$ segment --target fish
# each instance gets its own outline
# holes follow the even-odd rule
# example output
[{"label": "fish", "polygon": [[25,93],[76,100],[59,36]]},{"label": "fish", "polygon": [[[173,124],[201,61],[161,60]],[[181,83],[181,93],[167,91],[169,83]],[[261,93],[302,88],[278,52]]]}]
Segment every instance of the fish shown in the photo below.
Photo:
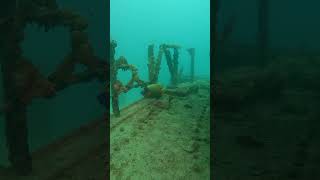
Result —
[{"label": "fish", "polygon": [[140,93],[146,98],[159,98],[163,95],[164,91],[164,89],[162,85],[158,84],[149,84],[151,85],[146,86],[142,92]]}]

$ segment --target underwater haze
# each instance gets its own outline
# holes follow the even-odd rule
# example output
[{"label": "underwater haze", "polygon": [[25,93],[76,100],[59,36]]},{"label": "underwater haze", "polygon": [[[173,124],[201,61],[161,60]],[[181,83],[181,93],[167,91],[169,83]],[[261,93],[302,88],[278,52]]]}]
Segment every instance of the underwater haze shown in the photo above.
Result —
[{"label": "underwater haze", "polygon": [[[147,65],[148,59],[148,45],[155,44],[155,55],[157,55],[159,45],[164,43],[180,45],[179,69],[183,67],[183,75],[190,75],[190,56],[186,50],[188,48],[195,48],[196,53],[195,58],[195,76],[201,76],[209,79],[210,69],[210,0],[138,0],[134,1],[130,0],[110,0],[110,27],[111,39],[116,41],[118,45],[116,49],[116,58],[122,56],[126,57],[129,64],[133,64],[138,68],[140,77],[144,81],[148,81],[148,69]],[[119,103],[121,108],[141,98],[140,89],[135,89],[125,94],[121,94]],[[166,62],[163,56],[159,78],[159,82],[167,86],[170,79],[170,74]],[[127,82],[130,77],[129,73],[119,71],[118,78],[122,81]]]}]

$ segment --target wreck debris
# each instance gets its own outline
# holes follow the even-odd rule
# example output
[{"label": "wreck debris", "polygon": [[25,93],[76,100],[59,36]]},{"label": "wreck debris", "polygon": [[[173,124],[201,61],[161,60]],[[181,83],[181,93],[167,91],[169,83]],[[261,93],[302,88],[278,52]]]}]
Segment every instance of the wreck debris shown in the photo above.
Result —
[{"label": "wreck debris", "polygon": [[[99,80],[104,81],[107,79],[107,72],[108,66],[107,62],[99,60],[99,58],[94,55],[93,49],[89,43],[88,38],[86,33],[78,30],[76,30],[71,32],[72,52],[67,55],[62,62],[58,67],[55,72],[52,73],[49,77],[50,80],[56,84],[58,90],[61,90],[68,86],[72,84],[89,81],[94,78],[98,78]],[[74,73],[77,64],[83,65],[88,68],[84,71],[79,73]]]},{"label": "wreck debris", "polygon": [[189,95],[190,94],[197,93],[199,89],[199,86],[193,83],[182,83],[184,84],[180,84],[177,88],[171,89],[165,89],[165,92],[164,93],[171,96],[184,97]]}]

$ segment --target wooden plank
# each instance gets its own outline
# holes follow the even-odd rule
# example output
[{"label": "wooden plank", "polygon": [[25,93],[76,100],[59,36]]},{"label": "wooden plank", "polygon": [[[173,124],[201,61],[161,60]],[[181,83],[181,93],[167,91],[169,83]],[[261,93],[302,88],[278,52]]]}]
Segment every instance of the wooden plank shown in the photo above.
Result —
[{"label": "wooden plank", "polygon": [[120,117],[116,117],[113,115],[111,116],[110,123],[110,129],[111,131],[117,126],[127,120],[135,114],[145,109],[156,100],[152,99],[141,99],[121,110],[121,114]]}]

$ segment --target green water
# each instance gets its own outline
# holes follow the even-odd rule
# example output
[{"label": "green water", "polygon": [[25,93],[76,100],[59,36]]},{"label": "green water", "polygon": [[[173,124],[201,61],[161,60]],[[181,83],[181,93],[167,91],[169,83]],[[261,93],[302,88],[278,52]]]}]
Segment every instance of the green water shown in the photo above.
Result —
[{"label": "green water", "polygon": [[[126,57],[129,64],[135,65],[139,70],[140,79],[147,81],[148,77],[147,61],[148,59],[147,53],[148,45],[155,44],[155,56],[157,55],[159,45],[163,43],[173,44],[177,44],[181,46],[179,61],[179,66],[184,69],[183,73],[187,76],[190,72],[190,57],[186,49],[192,47],[196,49],[196,55],[195,74],[209,77],[210,69],[210,58],[209,54],[210,50],[210,0],[204,0],[200,1],[192,0],[141,0],[137,1],[125,0],[110,0],[110,27],[111,39],[116,40],[118,44],[116,51],[116,58],[122,55]],[[123,107],[141,98],[140,90],[138,89],[120,96],[120,107]],[[169,84],[170,74],[167,67],[165,58],[163,56],[159,78],[159,82],[165,85]],[[130,77],[129,73],[119,73],[119,80],[127,81]]]},{"label": "green water", "polygon": [[[195,76],[210,80],[210,0],[139,0],[135,1],[129,0],[111,0],[110,29],[111,39],[117,41],[116,55],[116,59],[120,56],[126,57],[128,63],[136,66],[139,71],[139,76],[144,82],[149,82],[148,71],[148,46],[154,43],[155,49],[154,57],[157,57],[159,47],[162,43],[180,45],[179,56],[179,65],[178,69],[183,68],[183,75],[190,76],[190,56],[186,49],[191,48],[195,48]],[[169,110],[164,110],[159,116],[155,115],[153,120],[148,116],[143,115],[143,111],[149,111],[148,106],[130,117],[128,122],[124,122],[113,130],[111,132],[111,179],[186,179],[186,177],[192,179],[208,179],[208,161],[204,160],[209,158],[209,148],[208,144],[202,146],[203,149],[199,153],[199,159],[205,159],[197,165],[205,170],[200,173],[196,173],[189,165],[199,163],[190,159],[190,155],[182,151],[179,145],[180,139],[192,139],[192,134],[190,129],[196,122],[197,117],[191,118],[191,114],[197,114],[194,109],[187,112],[181,105],[184,101],[175,100],[179,103],[172,105],[176,107]],[[142,98],[141,92],[141,88],[137,88],[119,96],[119,101],[120,109]],[[159,74],[159,83],[166,86],[170,84],[170,75],[165,57],[163,55],[161,67]],[[125,84],[131,77],[131,73],[119,71],[118,79]],[[209,137],[209,130],[204,127],[209,127],[209,118],[205,118],[203,127],[198,131],[204,132],[203,137]],[[183,98],[188,102],[194,103],[191,95]],[[138,119],[144,119],[146,124],[150,123],[151,125],[140,124]],[[111,128],[113,121],[121,121],[121,114],[119,119],[111,119]],[[146,128],[146,132],[144,132],[137,126]],[[130,143],[120,143],[124,141],[132,142]],[[138,133],[137,137],[131,134]],[[125,129],[125,132],[119,132],[119,127],[120,131]],[[171,112],[174,116],[167,115]],[[198,107],[204,104],[194,105]],[[197,92],[193,95],[198,97]],[[180,135],[176,132],[183,132]],[[190,161],[185,163],[182,161]],[[166,149],[162,151],[159,149]]]}]

